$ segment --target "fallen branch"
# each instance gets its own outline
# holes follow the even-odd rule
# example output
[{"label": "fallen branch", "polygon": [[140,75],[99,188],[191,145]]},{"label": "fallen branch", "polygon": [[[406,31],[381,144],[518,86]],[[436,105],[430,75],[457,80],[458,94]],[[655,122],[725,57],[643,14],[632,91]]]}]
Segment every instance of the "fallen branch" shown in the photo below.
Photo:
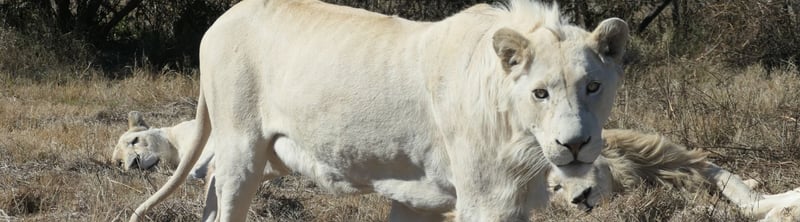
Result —
[{"label": "fallen branch", "polygon": [[637,33],[640,33],[644,31],[649,25],[672,1],[673,0],[664,0],[658,7],[645,17],[639,25],[637,29]]},{"label": "fallen branch", "polygon": [[137,192],[141,194],[144,194],[144,192],[138,189],[132,187],[126,184],[119,182],[107,177],[108,178],[106,179],[115,184],[121,185]]}]

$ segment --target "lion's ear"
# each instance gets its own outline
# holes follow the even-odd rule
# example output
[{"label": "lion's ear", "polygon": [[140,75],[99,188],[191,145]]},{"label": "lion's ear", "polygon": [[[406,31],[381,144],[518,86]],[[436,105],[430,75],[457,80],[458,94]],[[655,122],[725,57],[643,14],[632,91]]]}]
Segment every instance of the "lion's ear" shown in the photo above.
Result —
[{"label": "lion's ear", "polygon": [[529,45],[529,40],[517,32],[508,28],[502,28],[493,34],[493,43],[494,49],[501,61],[504,70],[508,73],[510,73],[512,67],[523,64],[526,58],[526,52]]},{"label": "lion's ear", "polygon": [[621,63],[629,38],[629,28],[626,22],[618,18],[609,18],[599,24],[592,33],[589,40],[595,51],[604,56],[614,59],[617,63]]},{"label": "lion's ear", "polygon": [[141,113],[137,111],[130,111],[128,115],[128,120],[129,130],[133,129],[144,128],[149,128],[145,122],[143,118]]}]

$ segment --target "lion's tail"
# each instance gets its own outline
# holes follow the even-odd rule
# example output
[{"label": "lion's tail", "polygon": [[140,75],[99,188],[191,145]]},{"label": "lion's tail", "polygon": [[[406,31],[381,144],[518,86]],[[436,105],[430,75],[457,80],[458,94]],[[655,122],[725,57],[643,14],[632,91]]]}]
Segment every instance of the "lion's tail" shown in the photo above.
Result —
[{"label": "lion's tail", "polygon": [[154,194],[138,207],[132,215],[129,221],[134,222],[138,221],[140,216],[143,216],[150,209],[165,199],[179,187],[186,179],[195,163],[199,158],[207,141],[211,131],[210,120],[208,112],[208,108],[204,97],[202,88],[201,86],[197,107],[197,111],[195,119],[197,120],[196,139],[192,142],[187,154],[183,156],[176,170],[170,179]]}]

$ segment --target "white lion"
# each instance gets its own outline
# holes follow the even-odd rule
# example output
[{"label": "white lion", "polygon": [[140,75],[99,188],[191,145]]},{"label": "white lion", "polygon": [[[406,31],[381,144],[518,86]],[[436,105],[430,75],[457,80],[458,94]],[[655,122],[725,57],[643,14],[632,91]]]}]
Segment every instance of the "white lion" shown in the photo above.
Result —
[{"label": "white lion", "polygon": [[570,176],[583,176],[602,150],[601,127],[607,119],[623,74],[620,65],[629,34],[627,23],[617,18],[604,20],[592,33],[565,23],[557,8],[520,0],[501,7],[474,6],[439,22],[417,22],[312,0],[246,0],[239,3],[219,18],[203,37],[200,52],[200,95],[198,99],[196,137],[171,178],[159,191],[137,208],[130,221],[135,221],[153,206],[163,200],[183,182],[205,147],[213,147],[218,220],[243,222],[259,182],[295,171],[314,180],[321,187],[338,194],[379,193],[393,200],[389,220],[408,221],[442,220],[442,213],[455,209],[456,217],[466,221],[509,221],[526,220],[532,208],[546,206],[548,199],[546,168]]},{"label": "white lion", "polygon": [[[195,120],[185,121],[174,126],[161,128],[152,128],[148,126],[143,118],[142,114],[137,111],[131,111],[128,115],[128,130],[120,136],[113,150],[111,161],[126,170],[135,169],[147,170],[155,167],[158,165],[165,165],[169,168],[174,168],[185,155],[187,154],[190,142],[196,140],[196,136],[191,134],[197,125]],[[204,178],[209,168],[209,164],[213,156],[213,150],[208,149],[204,150],[200,159],[192,169],[190,175],[195,178]]]},{"label": "white lion", "polygon": [[792,191],[775,195],[762,195],[751,189],[758,184],[755,180],[744,181],[738,176],[706,160],[708,153],[698,150],[690,150],[683,146],[672,142],[659,134],[646,134],[628,130],[603,130],[603,138],[606,143],[601,156],[595,161],[593,169],[584,177],[566,177],[556,171],[548,177],[554,200],[561,203],[573,204],[582,210],[591,210],[601,199],[610,197],[614,193],[622,192],[643,184],[672,186],[676,188],[692,190],[714,186],[745,214],[768,221],[795,221],[800,218],[800,192]]}]

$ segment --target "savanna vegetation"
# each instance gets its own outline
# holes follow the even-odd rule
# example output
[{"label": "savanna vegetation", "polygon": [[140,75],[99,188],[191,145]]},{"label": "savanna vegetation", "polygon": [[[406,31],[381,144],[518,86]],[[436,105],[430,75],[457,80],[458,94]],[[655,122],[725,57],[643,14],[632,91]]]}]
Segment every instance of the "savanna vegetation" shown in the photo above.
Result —
[{"label": "savanna vegetation", "polygon": [[[126,172],[108,161],[117,136],[126,130],[126,113],[132,110],[142,111],[150,126],[168,126],[193,117],[198,85],[197,51],[202,34],[215,18],[236,2],[225,0],[188,0],[166,1],[134,0],[52,0],[46,1],[0,0],[0,181],[0,221],[124,221],[135,207],[156,190],[171,175],[168,169]],[[591,28],[606,17],[619,17],[627,20],[633,31],[626,62],[626,77],[607,128],[622,128],[661,133],[686,146],[709,151],[714,162],[746,178],[755,178],[765,184],[757,190],[767,193],[778,193],[800,186],[800,73],[800,2],[791,0],[719,1],[685,0],[629,1],[595,0],[585,1],[557,0],[575,24]],[[716,192],[688,192],[667,188],[650,188],[643,186],[600,206],[589,214],[557,205],[535,217],[534,221],[750,221]],[[388,213],[388,202],[379,196],[334,197],[321,191],[311,182],[294,175],[263,184],[249,212],[252,221],[382,221]],[[330,0],[334,2],[417,20],[437,20],[473,4],[487,1],[399,0]],[[202,182],[192,181],[148,216],[155,221],[197,221],[202,207]]]}]

